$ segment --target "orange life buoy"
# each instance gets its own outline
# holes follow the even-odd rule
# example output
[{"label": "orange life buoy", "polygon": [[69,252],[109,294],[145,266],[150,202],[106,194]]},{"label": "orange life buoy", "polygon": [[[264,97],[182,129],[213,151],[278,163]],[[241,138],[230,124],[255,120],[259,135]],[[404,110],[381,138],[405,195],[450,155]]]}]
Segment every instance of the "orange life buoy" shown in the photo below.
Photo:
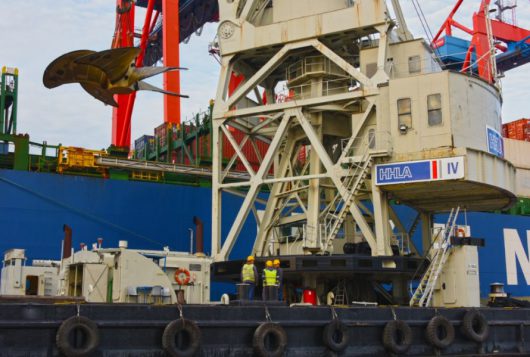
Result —
[{"label": "orange life buoy", "polygon": [[462,238],[466,236],[466,233],[464,229],[462,228],[458,228],[457,231],[457,235],[458,237],[462,237]]},{"label": "orange life buoy", "polygon": [[190,281],[190,273],[187,269],[183,268],[180,268],[176,270],[174,278],[178,285],[187,285]]}]

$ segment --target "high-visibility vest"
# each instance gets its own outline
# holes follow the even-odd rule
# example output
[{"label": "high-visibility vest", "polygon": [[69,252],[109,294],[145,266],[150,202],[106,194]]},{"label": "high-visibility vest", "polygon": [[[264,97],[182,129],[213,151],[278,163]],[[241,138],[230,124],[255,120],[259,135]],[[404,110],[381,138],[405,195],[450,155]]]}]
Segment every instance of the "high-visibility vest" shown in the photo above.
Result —
[{"label": "high-visibility vest", "polygon": [[242,271],[243,278],[243,282],[255,282],[254,265],[252,264],[244,264]]},{"label": "high-visibility vest", "polygon": [[264,272],[264,286],[272,286],[277,284],[277,273],[276,269],[265,269]]}]

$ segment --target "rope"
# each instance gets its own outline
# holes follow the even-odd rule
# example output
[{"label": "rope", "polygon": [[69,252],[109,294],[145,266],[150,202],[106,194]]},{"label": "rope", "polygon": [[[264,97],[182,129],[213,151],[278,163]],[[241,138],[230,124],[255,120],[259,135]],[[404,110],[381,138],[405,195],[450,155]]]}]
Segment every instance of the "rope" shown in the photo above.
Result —
[{"label": "rope", "polygon": [[179,318],[183,320],[184,320],[183,315],[183,308],[181,304],[179,303],[178,302],[177,307],[179,311]]},{"label": "rope", "polygon": [[397,321],[397,315],[395,311],[394,307],[391,307],[391,311],[393,316],[394,321]]},{"label": "rope", "polygon": [[140,239],[144,240],[150,243],[158,245],[164,247],[165,245],[160,242],[137,233],[128,229],[89,213],[68,205],[30,189],[3,177],[0,177],[0,180],[21,190],[31,194],[39,198],[52,204],[63,208],[77,214],[81,216],[110,227],[114,229],[136,237]]},{"label": "rope", "polygon": [[332,319],[334,320],[338,320],[338,316],[334,307],[332,305],[331,307]]},{"label": "rope", "polygon": [[430,44],[431,44],[431,48],[433,48],[435,56],[439,58],[439,53],[438,49],[433,47],[433,41],[434,37],[427,20],[424,13],[418,0],[412,0],[412,3],[419,18],[420,22]]},{"label": "rope", "polygon": [[268,322],[272,322],[272,320],[267,306],[265,304],[265,315],[266,319]]}]

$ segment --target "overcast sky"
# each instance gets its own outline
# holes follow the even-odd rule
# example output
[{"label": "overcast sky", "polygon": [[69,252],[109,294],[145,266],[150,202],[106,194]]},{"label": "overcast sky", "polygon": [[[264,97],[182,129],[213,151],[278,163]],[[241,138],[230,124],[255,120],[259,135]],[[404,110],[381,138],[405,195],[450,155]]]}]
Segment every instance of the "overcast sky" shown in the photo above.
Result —
[{"label": "overcast sky", "polygon": [[[66,85],[49,91],[42,84],[42,72],[52,60],[64,53],[79,49],[104,50],[110,47],[115,24],[115,0],[0,0],[0,65],[15,66],[20,70],[18,132],[29,133],[32,141],[36,141],[98,149],[110,146],[112,108],[92,98],[78,84]],[[208,53],[208,44],[214,37],[217,24],[209,24],[200,37],[193,36],[189,44],[181,44],[181,65],[191,69],[182,73],[182,92],[192,97],[182,100],[183,118],[189,117],[194,113],[207,107],[209,99],[214,97],[218,77],[219,65]],[[530,64],[507,73],[503,81],[504,101],[504,122],[530,116],[530,107],[528,103],[528,90],[530,86]],[[163,122],[163,109],[162,96],[156,93],[140,92],[137,96],[132,125],[132,140],[144,134],[152,134],[153,128]],[[449,12],[455,1],[439,0],[420,0],[432,32],[437,30]],[[416,37],[425,37],[410,0],[401,0],[410,27]],[[458,20],[471,27],[471,14],[478,9],[480,0],[466,0]],[[530,0],[519,0],[518,21],[520,26],[530,28]],[[143,12],[138,10],[137,27],[141,26]]]}]

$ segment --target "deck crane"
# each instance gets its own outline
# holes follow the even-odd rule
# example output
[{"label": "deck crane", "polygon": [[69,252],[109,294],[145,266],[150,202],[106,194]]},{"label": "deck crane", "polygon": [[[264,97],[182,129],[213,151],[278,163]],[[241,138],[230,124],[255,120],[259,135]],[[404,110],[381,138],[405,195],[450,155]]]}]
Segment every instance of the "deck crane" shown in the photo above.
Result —
[{"label": "deck crane", "polygon": [[[496,72],[502,73],[530,62],[530,30],[516,26],[516,0],[509,1],[503,0],[498,0],[493,3],[498,7],[490,10],[491,0],[482,0],[479,10],[473,14],[473,27],[470,28],[453,19],[465,0],[459,0],[433,39],[432,44],[441,60],[447,68],[478,74],[481,78],[491,83],[496,81]],[[454,27],[470,35],[472,39],[464,39],[452,35]],[[509,23],[503,14],[512,11],[512,23]],[[494,12],[498,12],[495,19],[489,17]]]},{"label": "deck crane", "polygon": [[[289,292],[302,288],[313,289],[320,298],[335,295],[335,303],[351,302],[382,301],[398,304],[410,304],[407,283],[424,264],[417,261],[432,256],[427,248],[436,240],[435,215],[460,206],[480,211],[509,206],[514,199],[513,166],[503,158],[488,132],[500,138],[502,94],[491,85],[471,74],[446,70],[433,57],[433,51],[423,39],[410,38],[399,1],[359,0],[236,0],[219,2],[220,22],[217,33],[222,67],[212,116],[213,150],[212,181],[212,277],[219,281],[238,281],[241,265],[234,253],[236,245],[254,255],[258,263],[271,259],[280,259],[284,265],[284,285]],[[449,256],[445,246],[431,270],[431,278],[425,279],[423,296],[434,306],[480,306],[478,274],[468,267],[478,267],[477,246],[458,246]],[[421,221],[421,248],[414,246],[405,224],[399,220],[392,205],[396,200],[416,210]],[[267,143],[268,149],[255,167],[230,128],[241,130],[245,140]],[[247,177],[231,182],[225,179],[232,164],[226,165],[223,154],[227,142],[236,154],[234,161],[245,168]],[[234,218],[226,219],[227,195],[244,197]],[[243,76],[241,83],[233,91],[231,71]],[[247,224],[257,225],[256,235],[243,234],[242,228]],[[438,285],[460,293],[449,298]],[[503,166],[494,172],[504,176],[491,175],[492,165]],[[449,229],[442,243],[453,238]],[[266,100],[259,98],[264,89]],[[466,269],[469,274],[456,274]]]}]

